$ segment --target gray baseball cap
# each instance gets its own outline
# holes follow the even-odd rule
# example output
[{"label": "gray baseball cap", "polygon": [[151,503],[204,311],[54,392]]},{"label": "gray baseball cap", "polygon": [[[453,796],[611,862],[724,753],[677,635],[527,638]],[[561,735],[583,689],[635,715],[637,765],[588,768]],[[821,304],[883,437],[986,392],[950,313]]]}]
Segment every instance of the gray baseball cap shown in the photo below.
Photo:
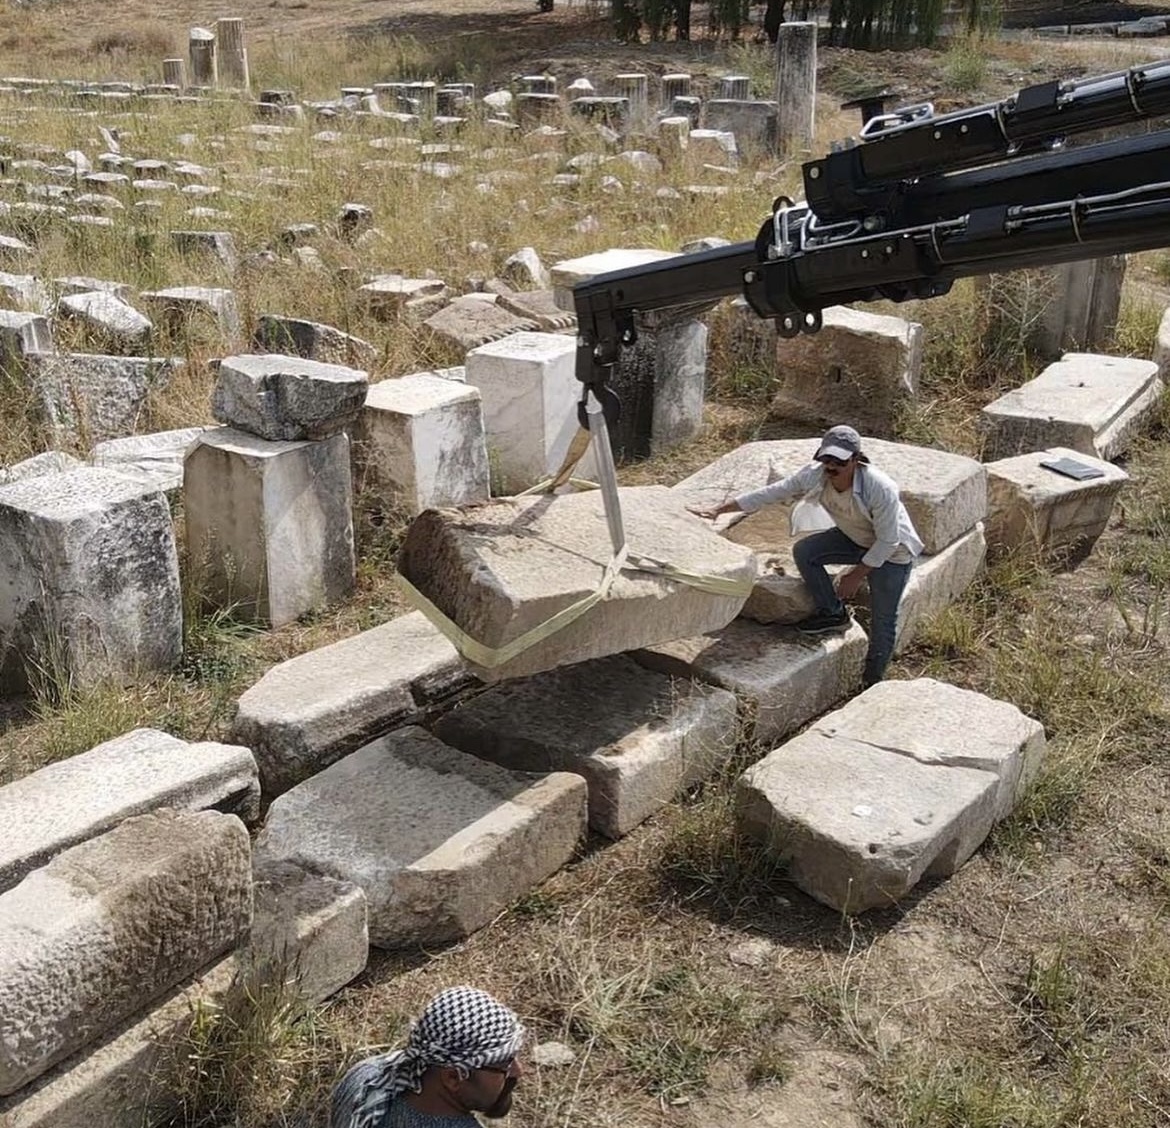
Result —
[{"label": "gray baseball cap", "polygon": [[855,429],[847,425],[836,425],[828,430],[822,438],[814,459],[818,461],[825,457],[829,457],[844,461],[861,454],[861,437]]}]

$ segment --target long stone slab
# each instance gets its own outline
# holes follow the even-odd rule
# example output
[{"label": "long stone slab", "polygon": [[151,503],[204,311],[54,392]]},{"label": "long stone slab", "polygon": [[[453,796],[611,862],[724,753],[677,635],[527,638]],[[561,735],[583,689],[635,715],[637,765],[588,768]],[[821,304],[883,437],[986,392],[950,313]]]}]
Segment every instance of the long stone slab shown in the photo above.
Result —
[{"label": "long stone slab", "polygon": [[[565,495],[502,499],[462,510],[434,510],[423,513],[410,527],[400,554],[399,571],[464,632],[485,647],[501,648],[598,590],[613,553],[600,491]],[[488,681],[534,673],[564,665],[721,628],[742,609],[756,568],[753,554],[715,534],[683,507],[682,498],[661,486],[619,490],[627,540],[632,550],[690,571],[743,584],[742,595],[715,594],[644,571],[624,571],[615,579],[608,596],[564,628],[489,670],[473,662],[474,673]]]},{"label": "long stone slab", "polygon": [[102,834],[124,820],[162,807],[190,811],[212,808],[237,815],[248,823],[258,818],[260,793],[255,760],[247,748],[215,743],[190,743],[154,729],[136,729],[70,758],[47,766],[0,789],[0,825],[5,828],[0,840],[0,893],[14,886],[30,872],[64,850]]},{"label": "long stone slab", "polygon": [[5,1033],[0,1042],[0,1095],[9,1095],[76,1050],[111,1030],[139,1009],[231,948],[246,934],[252,915],[252,875],[249,838],[243,823],[233,816],[203,810],[195,813],[164,812],[131,818],[106,834],[67,850],[0,896],[0,1013]]},{"label": "long stone slab", "polygon": [[[1074,561],[1088,553],[1107,525],[1117,496],[1129,477],[1124,470],[1112,463],[1061,446],[988,463],[989,501],[988,542],[993,552],[1007,552],[1027,546]],[[1101,476],[1081,481],[1061,474],[1043,465],[1066,457],[1097,472]]]},{"label": "long stone slab", "polygon": [[440,718],[435,732],[446,744],[514,770],[575,772],[586,779],[589,789],[589,824],[596,831],[612,839],[623,836],[686,788],[704,778],[733,752],[736,735],[736,702],[733,694],[717,688],[681,682],[643,668],[625,656],[612,656],[497,685],[465,702]]},{"label": "long stone slab", "polygon": [[320,1002],[363,971],[368,956],[365,896],[358,887],[283,864],[255,867],[255,911],[249,943],[169,994],[156,1008],[136,1014],[112,1036],[77,1053],[11,1097],[0,1099],[0,1128],[141,1128],[148,1110],[168,1111],[175,1099],[167,1077],[185,1032],[200,1009],[230,1007],[249,986],[253,992],[278,977],[310,1004]]},{"label": "long stone slab", "polygon": [[370,943],[388,948],[447,942],[468,935],[568,862],[583,832],[586,819],[586,782],[579,776],[559,772],[540,777],[510,771],[452,749],[419,727],[411,726],[376,740],[276,799],[255,848],[260,860],[293,862],[311,871],[362,886],[368,899]]},{"label": "long stone slab", "polygon": [[1069,352],[1034,379],[996,399],[981,410],[987,431],[984,456],[989,461],[1059,446],[1090,456],[1109,460],[1123,453],[1157,408],[1163,389],[1156,362],[1149,360]]},{"label": "long stone slab", "polygon": [[273,798],[393,728],[416,721],[429,708],[475,681],[451,644],[417,611],[374,628],[275,665],[240,697],[232,729],[232,739],[253,749],[265,797]]},{"label": "long stone slab", "polygon": [[[945,451],[865,437],[862,446],[870,460],[898,483],[901,499],[924,545],[924,553],[935,555],[987,516],[987,486],[985,469],[976,460]],[[742,445],[672,487],[690,505],[711,505],[792,474],[811,462],[817,446],[817,439],[761,441]]]},{"label": "long stone slab", "polygon": [[138,479],[169,494],[176,494],[182,487],[184,455],[192,445],[209,427],[192,427],[110,440],[96,445],[90,457],[94,465],[115,470]]},{"label": "long stone slab", "polygon": [[689,638],[635,651],[631,657],[648,668],[680,678],[691,678],[732,691],[740,702],[747,736],[763,744],[780,739],[858,690],[868,643],[864,631],[856,624],[841,634],[814,638],[740,619],[709,635]]}]

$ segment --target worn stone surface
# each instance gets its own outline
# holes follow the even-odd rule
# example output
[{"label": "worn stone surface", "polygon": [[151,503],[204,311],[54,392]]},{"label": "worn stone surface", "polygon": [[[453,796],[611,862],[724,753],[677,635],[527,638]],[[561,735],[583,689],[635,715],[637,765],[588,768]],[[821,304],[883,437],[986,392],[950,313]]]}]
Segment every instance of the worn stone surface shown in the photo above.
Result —
[{"label": "worn stone surface", "polygon": [[251,748],[256,757],[265,796],[276,796],[385,732],[419,718],[428,707],[473,683],[454,647],[417,611],[372,629],[277,664],[241,695],[232,730],[233,739]]},{"label": "worn stone surface", "polygon": [[791,339],[777,338],[776,372],[780,383],[769,408],[772,415],[817,427],[828,427],[845,419],[865,435],[892,437],[897,416],[916,393],[921,362],[923,326],[898,317],[833,306],[823,311],[823,328],[815,334],[800,334]]},{"label": "worn stone surface", "polygon": [[263,860],[288,860],[312,871],[361,885],[368,898],[370,941],[381,948],[445,942],[470,934],[568,861],[585,827],[587,785],[579,776],[556,772],[540,778],[505,770],[448,747],[420,728],[409,726],[366,746],[276,799],[256,848]]},{"label": "worn stone surface", "polygon": [[[863,448],[876,466],[898,482],[901,499],[923,543],[926,554],[936,554],[987,516],[986,472],[981,464],[970,458],[939,450],[864,437]],[[817,438],[802,440],[782,440],[748,443],[732,451],[672,487],[690,505],[711,505],[789,475],[811,462],[817,446]]]},{"label": "worn stone surface", "polygon": [[549,284],[549,276],[535,248],[526,245],[511,255],[502,265],[499,276],[518,289],[533,290],[545,289]]},{"label": "worn stone surface", "polygon": [[533,331],[540,327],[535,319],[508,309],[498,303],[486,302],[477,297],[467,295],[458,297],[424,321],[424,325],[441,339],[464,350],[470,350],[522,331]]},{"label": "worn stone surface", "polygon": [[214,808],[237,815],[249,823],[258,816],[259,786],[255,761],[248,748],[214,743],[190,743],[154,729],[137,729],[67,759],[42,768],[0,788],[0,824],[7,828],[0,842],[0,892],[12,887],[33,870],[64,850],[105,832],[125,819],[164,807],[182,810]]},{"label": "worn stone surface", "polygon": [[342,433],[320,441],[274,442],[227,427],[205,431],[185,456],[183,491],[188,549],[208,601],[278,626],[349,596],[355,584],[355,567],[349,439]]},{"label": "worn stone surface", "polygon": [[551,268],[549,274],[556,303],[562,309],[575,313],[572,291],[575,285],[601,274],[642,266],[676,257],[678,253],[648,248],[628,249],[615,248],[560,262]]},{"label": "worn stone surface", "polygon": [[182,255],[207,255],[219,261],[230,270],[235,270],[239,262],[239,258],[233,235],[227,231],[173,230],[170,233],[172,243]]},{"label": "worn stone surface", "polygon": [[0,485],[47,475],[61,473],[71,470],[83,468],[85,463],[63,451],[46,451],[28,458],[0,471]]},{"label": "worn stone surface", "polygon": [[489,468],[480,391],[476,388],[428,372],[381,381],[370,387],[355,429],[355,443],[363,470],[363,482],[395,506],[413,516],[427,508],[459,505],[487,500],[490,495]]},{"label": "worn stone surface", "polygon": [[653,334],[655,346],[653,392],[650,432],[650,453],[656,454],[665,452],[692,438],[701,429],[706,381],[708,328],[698,319],[686,319],[676,323],[659,327]]},{"label": "worn stone surface", "polygon": [[584,776],[589,786],[589,824],[595,831],[616,840],[673,799],[681,790],[707,776],[733,753],[736,735],[736,702],[731,692],[677,681],[641,667],[625,656],[613,656],[497,685],[441,716],[435,732],[445,743],[508,768],[532,771],[566,770]]},{"label": "worn stone surface", "polygon": [[240,318],[234,292],[230,289],[210,287],[184,286],[139,293],[139,301],[154,312],[156,321],[166,325],[169,331],[179,336],[185,336],[193,319],[207,318],[229,339],[238,338],[240,331]]},{"label": "worn stone surface", "polygon": [[709,129],[732,133],[735,137],[737,150],[774,153],[778,143],[778,104],[772,101],[713,98],[704,104],[704,124]]},{"label": "worn stone surface", "polygon": [[741,619],[704,636],[691,637],[635,651],[631,656],[645,667],[680,678],[691,678],[732,691],[739,701],[747,736],[762,742],[780,739],[859,689],[868,642],[864,632],[856,623],[843,633],[811,638]]},{"label": "worn stone surface", "polygon": [[111,342],[130,350],[141,349],[146,345],[153,329],[152,321],[114,294],[102,291],[91,292],[65,296],[58,301],[58,314],[73,319],[84,325],[104,343]]},{"label": "worn stone surface", "polygon": [[[477,642],[492,649],[502,647],[597,590],[613,553],[599,490],[584,493],[499,500],[466,510],[428,511],[415,520],[405,539],[398,563],[401,573]],[[606,598],[550,637],[489,670],[476,665],[473,670],[488,681],[517,676],[722,627],[739,612],[747,595],[716,595],[644,571],[622,571]],[[633,551],[700,574],[710,574],[749,585],[755,568],[752,554],[711,533],[661,486],[620,490],[627,541]]]},{"label": "worn stone surface", "polygon": [[26,355],[31,352],[51,352],[54,346],[51,327],[48,319],[39,314],[5,310],[0,310],[0,360],[6,370],[12,371],[22,366]]},{"label": "worn stone surface", "polygon": [[177,554],[170,511],[163,493],[107,469],[86,468],[18,481],[0,488],[0,684],[19,689],[25,685],[27,661],[47,663],[56,676],[71,676],[77,685],[109,678],[135,679],[146,673],[169,670],[177,662],[182,650],[182,615]]},{"label": "worn stone surface", "polygon": [[379,353],[373,344],[330,326],[306,320],[271,314],[262,314],[258,319],[252,345],[260,352],[291,355],[335,365],[343,365],[368,371],[377,361]]},{"label": "worn stone surface", "polygon": [[576,316],[559,308],[556,303],[554,293],[551,289],[516,292],[501,290],[497,297],[498,306],[518,317],[532,323],[522,327],[526,329],[535,329],[546,332],[557,332],[576,328]]},{"label": "worn stone surface", "polygon": [[55,441],[86,446],[105,440],[130,435],[136,431],[149,391],[166,387],[182,361],[175,359],[72,353],[29,353],[26,357],[26,370],[39,410]]},{"label": "worn stone surface", "polygon": [[181,489],[183,474],[183,462],[187,449],[209,428],[193,427],[110,440],[96,445],[90,455],[94,465],[117,470],[169,494]]},{"label": "worn stone surface", "polygon": [[326,364],[296,356],[269,354],[230,356],[221,361],[212,398],[212,413],[220,422],[265,439],[289,441],[324,438],[338,433],[354,420],[363,405],[369,386],[366,372],[340,365]]},{"label": "worn stone surface", "polygon": [[[989,495],[988,543],[992,553],[1027,548],[1076,560],[1087,554],[1106,527],[1119,491],[1129,479],[1125,471],[1111,463],[1061,446],[987,463]],[[1100,471],[1103,477],[1078,482],[1040,464],[1066,457]]]},{"label": "worn stone surface", "polygon": [[422,299],[444,298],[446,287],[442,280],[434,279],[411,278],[396,274],[379,275],[359,288],[359,293],[365,300],[372,314],[383,319],[396,319],[403,313],[408,303]]},{"label": "worn stone surface", "polygon": [[[495,493],[520,492],[556,474],[578,429],[576,406],[580,396],[580,384],[575,375],[576,339],[560,334],[521,332],[471,350],[465,358],[465,382],[480,389],[487,442]],[[575,477],[596,478],[595,463],[591,449],[577,466]]]},{"label": "worn stone surface", "polygon": [[1155,361],[1069,352],[1059,361],[1048,366],[1038,377],[1003,395],[981,410],[986,430],[984,457],[990,461],[1059,446],[1093,457],[1111,459],[1123,453],[1157,409],[1163,388]]},{"label": "worn stone surface", "polygon": [[104,835],[69,849],[0,896],[0,1007],[6,1033],[0,1044],[0,1094],[9,1095],[75,1050],[98,1037],[235,945],[251,925],[252,877],[249,839],[243,824],[233,816],[206,811],[194,813],[165,812],[132,818]]}]

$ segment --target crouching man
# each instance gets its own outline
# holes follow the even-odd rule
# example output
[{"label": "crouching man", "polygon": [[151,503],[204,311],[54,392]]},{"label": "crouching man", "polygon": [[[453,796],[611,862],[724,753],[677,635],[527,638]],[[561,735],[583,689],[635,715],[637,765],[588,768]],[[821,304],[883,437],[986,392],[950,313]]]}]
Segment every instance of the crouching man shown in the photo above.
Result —
[{"label": "crouching man", "polygon": [[[815,614],[794,625],[804,634],[817,634],[847,629],[852,619],[846,605],[855,598],[862,583],[868,581],[870,593],[871,631],[864,672],[865,688],[881,680],[894,651],[899,603],[914,560],[924,547],[899,497],[897,483],[873,466],[861,449],[861,436],[852,427],[838,424],[825,433],[809,465],[786,478],[707,509],[694,509],[697,515],[710,518],[730,512],[754,512],[767,504],[801,498],[821,506],[834,526],[798,539],[792,551],[798,569],[815,602]],[[828,564],[853,565],[833,581],[826,570]]]}]

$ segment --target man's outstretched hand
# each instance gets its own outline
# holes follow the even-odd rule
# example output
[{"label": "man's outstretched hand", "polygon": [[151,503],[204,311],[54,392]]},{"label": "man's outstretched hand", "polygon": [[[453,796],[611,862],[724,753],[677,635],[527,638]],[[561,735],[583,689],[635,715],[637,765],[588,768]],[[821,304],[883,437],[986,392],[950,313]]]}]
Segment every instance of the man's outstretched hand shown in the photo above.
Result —
[{"label": "man's outstretched hand", "polygon": [[741,511],[737,503],[733,499],[714,506],[687,506],[688,511],[697,516],[705,519],[712,520],[724,514]]}]

